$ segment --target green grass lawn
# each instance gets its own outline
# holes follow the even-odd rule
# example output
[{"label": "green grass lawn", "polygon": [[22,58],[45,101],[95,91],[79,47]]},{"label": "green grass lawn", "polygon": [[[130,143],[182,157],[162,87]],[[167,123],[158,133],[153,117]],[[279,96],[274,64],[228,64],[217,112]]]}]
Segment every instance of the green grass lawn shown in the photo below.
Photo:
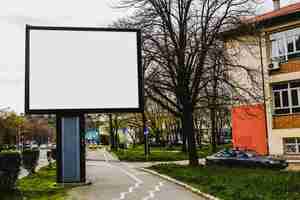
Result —
[{"label": "green grass lawn", "polygon": [[131,148],[129,149],[119,149],[118,151],[114,151],[115,154],[120,160],[125,161],[134,161],[138,162],[147,161],[168,161],[185,160],[187,159],[187,154],[184,153],[180,151],[175,151],[161,150],[157,148],[155,148],[151,149],[151,152],[149,156],[148,155],[148,160],[147,159],[144,154],[144,150],[140,148]]},{"label": "green grass lawn", "polygon": [[[188,154],[181,151],[181,147],[180,146],[174,147],[151,147],[150,154],[147,160],[144,154],[144,145],[140,145],[134,148],[124,149],[120,149],[117,151],[113,151],[113,152],[120,160],[125,161],[134,161],[138,162],[149,161],[170,161],[187,160],[188,158]],[[205,146],[203,145],[202,147],[198,149],[198,154],[199,158],[203,158],[207,156],[208,155],[212,154],[212,151],[210,146]],[[224,146],[225,145],[222,145],[218,147],[218,149],[222,149],[223,148],[228,147],[228,145]]]},{"label": "green grass lawn", "polygon": [[165,165],[157,165],[150,168],[158,172],[169,176],[193,186],[204,192],[211,194],[225,200],[300,200],[300,172],[296,172],[280,171],[265,169],[230,168],[217,166],[213,167],[193,167],[181,166],[173,164],[168,165],[164,164]]},{"label": "green grass lawn", "polygon": [[56,185],[56,168],[42,167],[36,174],[28,176],[17,181],[17,190],[12,192],[8,192],[4,194],[4,192],[0,193],[0,199],[7,200],[62,200],[66,198],[66,192],[69,187],[64,188],[60,186]]}]

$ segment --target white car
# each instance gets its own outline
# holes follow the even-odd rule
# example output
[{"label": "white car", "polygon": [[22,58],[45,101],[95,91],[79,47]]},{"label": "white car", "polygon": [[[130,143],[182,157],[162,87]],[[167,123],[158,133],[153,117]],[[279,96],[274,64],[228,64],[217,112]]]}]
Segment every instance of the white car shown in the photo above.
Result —
[{"label": "white car", "polygon": [[31,149],[38,149],[40,147],[36,144],[32,144],[31,147]]},{"label": "white car", "polygon": [[40,149],[47,149],[49,147],[45,144],[41,144],[40,147]]}]

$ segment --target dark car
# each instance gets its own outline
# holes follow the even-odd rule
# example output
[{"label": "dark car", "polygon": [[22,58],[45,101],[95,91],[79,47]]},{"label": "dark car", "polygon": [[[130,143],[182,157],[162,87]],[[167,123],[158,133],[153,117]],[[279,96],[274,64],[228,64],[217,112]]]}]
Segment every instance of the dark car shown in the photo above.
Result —
[{"label": "dark car", "polygon": [[31,149],[31,144],[24,144],[23,148],[24,150],[27,149]]},{"label": "dark car", "polygon": [[209,165],[218,165],[235,166],[256,167],[261,167],[272,168],[281,169],[285,168],[289,165],[288,164],[285,160],[275,159],[265,156],[260,156],[253,152],[249,152],[245,151],[231,149],[227,149],[218,152],[210,156],[206,157],[206,164]]}]

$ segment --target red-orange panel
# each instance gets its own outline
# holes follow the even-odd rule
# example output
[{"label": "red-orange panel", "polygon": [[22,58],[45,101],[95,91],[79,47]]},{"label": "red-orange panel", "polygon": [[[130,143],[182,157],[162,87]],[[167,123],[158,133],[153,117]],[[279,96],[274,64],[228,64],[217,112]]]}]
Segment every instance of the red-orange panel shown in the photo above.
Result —
[{"label": "red-orange panel", "polygon": [[258,104],[254,105],[246,105],[234,107],[232,110],[232,125],[233,147],[243,149],[253,150],[260,154],[264,155],[267,154],[267,140],[266,129],[265,114],[263,104]]}]

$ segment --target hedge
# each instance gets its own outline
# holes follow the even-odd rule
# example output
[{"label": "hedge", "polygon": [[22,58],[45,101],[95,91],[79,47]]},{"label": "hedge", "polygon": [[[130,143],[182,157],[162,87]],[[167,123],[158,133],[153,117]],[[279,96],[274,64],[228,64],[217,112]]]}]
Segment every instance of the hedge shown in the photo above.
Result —
[{"label": "hedge", "polygon": [[13,151],[4,151],[0,152],[0,190],[11,190],[15,188],[16,181],[17,181],[20,170],[21,162],[21,156],[19,152]]},{"label": "hedge", "polygon": [[23,163],[22,163],[24,168],[31,174],[31,173],[35,173],[35,168],[37,167],[39,158],[39,153],[40,153],[38,149],[27,149],[22,152],[22,159]]},{"label": "hedge", "polygon": [[56,148],[52,148],[51,151],[51,156],[53,160],[56,160]]},{"label": "hedge", "polygon": [[16,146],[15,145],[7,144],[2,144],[4,145],[0,145],[0,152],[3,151],[15,151],[16,150]]}]

